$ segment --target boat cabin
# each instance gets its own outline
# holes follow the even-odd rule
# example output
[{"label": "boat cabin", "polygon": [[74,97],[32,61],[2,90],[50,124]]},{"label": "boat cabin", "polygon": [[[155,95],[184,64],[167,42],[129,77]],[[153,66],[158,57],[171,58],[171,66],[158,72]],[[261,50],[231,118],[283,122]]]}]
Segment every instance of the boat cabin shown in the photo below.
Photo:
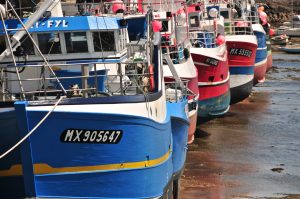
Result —
[{"label": "boat cabin", "polygon": [[[38,46],[43,54],[46,55],[49,60],[61,63],[76,62],[103,62],[103,60],[122,59],[126,56],[128,39],[127,26],[123,19],[108,17],[82,16],[77,17],[67,17],[45,18],[35,23],[35,25],[28,30],[35,42]],[[14,53],[19,63],[26,62],[40,62],[41,58],[30,37],[25,36],[20,40],[21,44]],[[5,20],[6,26],[9,35],[13,35],[17,30],[22,30],[22,26],[15,20]],[[5,33],[2,23],[0,26],[0,51],[2,54],[4,50],[9,48],[5,37]],[[11,57],[7,57],[0,61],[3,64],[8,64],[12,63]]]},{"label": "boat cabin", "polygon": [[[12,57],[7,55],[1,61],[0,72],[5,73],[5,77],[1,78],[1,83],[2,87],[10,91],[8,95],[19,98],[19,93],[24,94],[28,100],[27,94],[36,97],[46,90],[57,95],[61,90],[65,90],[73,96],[87,96],[94,95],[95,92],[101,92],[107,95],[129,95],[139,94],[142,92],[154,91],[153,86],[149,82],[149,72],[143,52],[135,52],[134,56],[128,56],[128,34],[126,21],[113,17],[79,16],[75,17],[62,17],[41,19],[37,22],[28,30],[34,41],[39,48],[45,59],[42,57],[29,36],[25,35],[20,42],[21,46],[17,47],[13,54],[17,62],[15,67]],[[10,37],[18,31],[23,31],[21,25],[15,20],[6,20],[5,23],[7,31]],[[1,53],[10,53],[4,27],[0,25],[0,47]],[[51,62],[51,68],[45,61]]]}]

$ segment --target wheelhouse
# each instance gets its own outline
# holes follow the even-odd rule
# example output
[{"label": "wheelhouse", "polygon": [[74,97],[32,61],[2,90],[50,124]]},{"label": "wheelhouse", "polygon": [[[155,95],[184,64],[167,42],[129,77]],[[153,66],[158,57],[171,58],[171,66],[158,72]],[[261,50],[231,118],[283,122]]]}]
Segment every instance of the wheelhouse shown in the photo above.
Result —
[{"label": "wheelhouse", "polygon": [[[80,17],[65,17],[49,18],[43,19],[35,23],[35,25],[29,29],[29,32],[42,53],[50,60],[64,63],[71,61],[78,60],[78,62],[100,62],[107,59],[124,59],[127,51],[128,36],[126,23],[121,19],[110,17],[78,16]],[[40,59],[40,54],[29,36],[26,36],[21,39],[21,45],[14,54],[18,57],[19,62],[25,61],[36,62]],[[22,30],[22,25],[18,24],[16,20],[6,20],[6,27],[9,35],[13,35],[18,30]],[[0,47],[1,53],[8,48],[8,42],[6,42],[5,33],[2,23],[0,26],[1,31],[0,34]],[[11,63],[11,58],[5,58],[1,63]]]}]

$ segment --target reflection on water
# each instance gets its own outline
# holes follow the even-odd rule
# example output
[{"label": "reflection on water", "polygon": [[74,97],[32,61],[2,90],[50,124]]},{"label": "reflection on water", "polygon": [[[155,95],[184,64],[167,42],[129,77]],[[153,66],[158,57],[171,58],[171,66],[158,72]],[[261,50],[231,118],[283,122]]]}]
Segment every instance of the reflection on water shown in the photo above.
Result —
[{"label": "reflection on water", "polygon": [[[299,193],[300,177],[300,136],[299,132],[300,126],[300,78],[300,64],[296,62],[278,61],[273,61],[276,68],[270,71],[266,82],[255,87],[252,96],[241,103],[231,106],[231,110],[225,117],[212,120],[200,125],[201,131],[197,132],[195,141],[189,148],[187,159],[186,168],[181,182],[182,188],[181,196],[185,199],[202,198],[213,198],[254,197],[258,197],[277,196],[278,193],[287,194],[294,194]],[[275,172],[279,169],[282,172]]]}]

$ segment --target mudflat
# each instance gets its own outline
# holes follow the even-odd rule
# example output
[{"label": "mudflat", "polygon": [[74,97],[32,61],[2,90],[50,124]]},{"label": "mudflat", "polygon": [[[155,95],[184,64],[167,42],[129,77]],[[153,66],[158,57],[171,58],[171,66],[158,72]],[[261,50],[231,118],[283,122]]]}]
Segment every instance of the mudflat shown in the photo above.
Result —
[{"label": "mudflat", "polygon": [[271,199],[275,198],[296,199],[300,198],[300,55],[287,55],[278,53],[274,53],[273,58],[273,68],[268,72],[267,81],[254,87],[252,95],[247,99],[240,103],[231,106],[229,113],[223,117],[210,120],[199,125],[195,141],[189,148],[185,170],[181,182],[181,198],[186,199],[212,199],[233,198],[237,199],[252,198],[262,198]]}]

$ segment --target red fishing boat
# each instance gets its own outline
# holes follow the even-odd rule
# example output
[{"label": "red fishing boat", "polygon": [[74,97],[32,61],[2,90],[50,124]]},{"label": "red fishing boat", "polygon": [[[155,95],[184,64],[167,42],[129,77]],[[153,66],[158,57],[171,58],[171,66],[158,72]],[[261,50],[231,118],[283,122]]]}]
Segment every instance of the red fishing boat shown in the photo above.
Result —
[{"label": "red fishing boat", "polygon": [[235,103],[240,101],[248,97],[252,91],[254,75],[254,69],[256,53],[258,45],[256,37],[253,32],[252,26],[252,22],[244,20],[242,16],[241,8],[239,4],[231,5],[224,4],[221,9],[221,15],[224,17],[225,23],[226,41],[228,53],[228,58],[230,74],[230,81],[231,103]]},{"label": "red fishing boat", "polygon": [[200,96],[198,102],[199,107],[198,110],[198,116],[205,117],[215,116],[225,114],[229,109],[230,98],[229,79],[229,72],[227,56],[227,50],[224,37],[221,33],[224,33],[224,22],[218,18],[218,6],[207,6],[205,9],[204,5],[199,4],[195,4],[188,7],[189,15],[190,35],[190,39],[192,43],[191,54],[195,65],[198,71],[198,88]]}]

